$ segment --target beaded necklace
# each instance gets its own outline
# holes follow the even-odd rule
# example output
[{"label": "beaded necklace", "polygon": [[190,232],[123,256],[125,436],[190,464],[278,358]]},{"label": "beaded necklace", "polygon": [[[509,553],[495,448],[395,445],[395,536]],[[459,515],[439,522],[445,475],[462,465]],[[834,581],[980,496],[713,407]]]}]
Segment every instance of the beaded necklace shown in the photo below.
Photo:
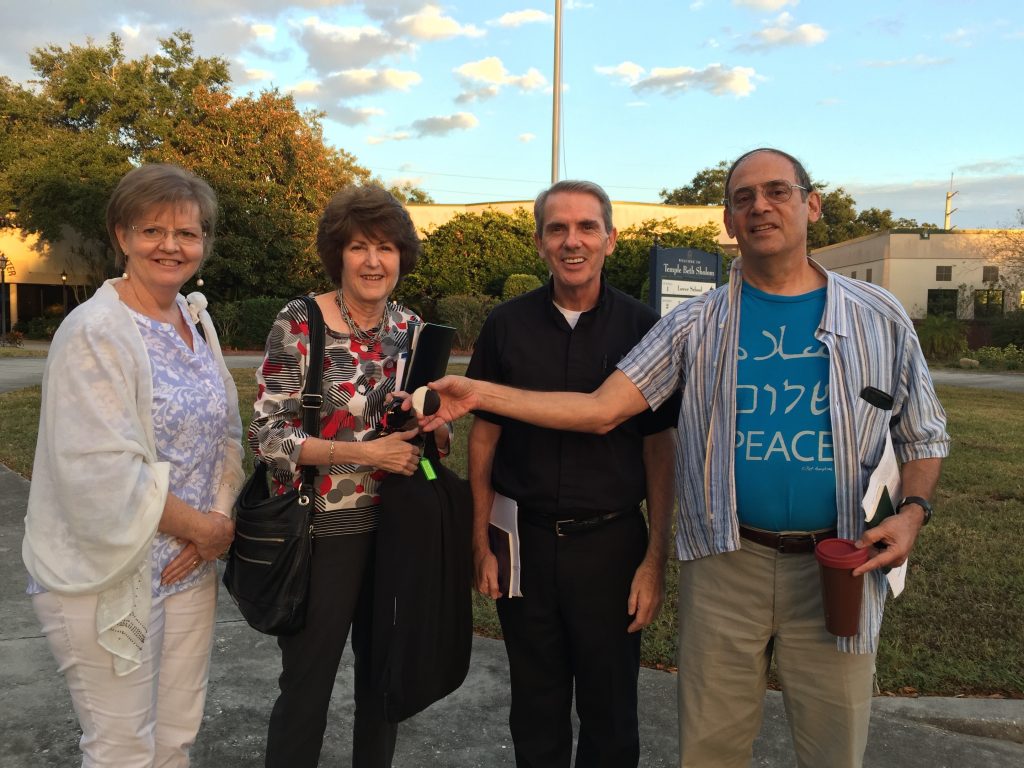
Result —
[{"label": "beaded necklace", "polygon": [[389,330],[390,326],[388,319],[388,303],[387,301],[379,323],[369,330],[364,330],[354,321],[346,303],[340,287],[336,291],[335,301],[348,328],[351,336],[361,343],[372,346],[378,343]]}]

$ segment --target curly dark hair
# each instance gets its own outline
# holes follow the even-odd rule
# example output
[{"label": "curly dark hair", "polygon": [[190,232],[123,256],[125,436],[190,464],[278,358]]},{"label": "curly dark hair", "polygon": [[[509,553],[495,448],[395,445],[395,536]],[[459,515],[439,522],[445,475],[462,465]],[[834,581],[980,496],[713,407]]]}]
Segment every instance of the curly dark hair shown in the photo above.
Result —
[{"label": "curly dark hair", "polygon": [[401,203],[385,189],[374,185],[345,187],[331,198],[319,220],[316,244],[318,253],[326,273],[333,285],[340,287],[343,249],[357,233],[380,240],[389,240],[400,250],[399,278],[415,269],[420,249],[420,241],[410,216]]}]

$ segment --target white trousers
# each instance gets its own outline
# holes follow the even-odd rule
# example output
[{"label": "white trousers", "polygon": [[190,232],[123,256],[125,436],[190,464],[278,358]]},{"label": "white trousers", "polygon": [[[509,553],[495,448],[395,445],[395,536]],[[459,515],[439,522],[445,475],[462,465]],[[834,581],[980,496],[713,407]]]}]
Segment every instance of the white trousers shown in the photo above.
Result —
[{"label": "white trousers", "polygon": [[80,741],[83,768],[173,768],[189,766],[189,752],[201,723],[206,694],[215,616],[217,582],[215,569],[211,569],[198,586],[153,601],[149,634],[143,647],[141,667],[125,677],[114,674],[111,654],[96,643],[96,595],[70,596],[49,592],[33,596],[34,607],[60,671],[64,674],[83,735]]}]

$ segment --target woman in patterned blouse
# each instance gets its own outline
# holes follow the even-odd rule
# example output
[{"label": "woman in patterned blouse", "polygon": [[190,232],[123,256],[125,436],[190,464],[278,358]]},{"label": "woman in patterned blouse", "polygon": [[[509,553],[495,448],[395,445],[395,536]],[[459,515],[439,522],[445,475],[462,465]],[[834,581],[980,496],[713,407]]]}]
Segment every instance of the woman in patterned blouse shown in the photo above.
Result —
[{"label": "woman in patterned blouse", "polygon": [[[215,558],[229,546],[233,534],[232,507],[243,478],[241,428],[234,382],[226,368],[201,294],[191,294],[188,304],[180,292],[212,250],[217,199],[208,184],[176,165],[142,165],[123,176],[107,207],[107,227],[123,277],[108,281],[64,320],[52,342],[46,365],[33,481],[30,490],[23,555],[30,575],[28,590],[52,651],[67,682],[82,731],[83,766],[186,766],[203,715],[214,626],[217,588]],[[196,318],[202,323],[205,339],[197,332]]]},{"label": "woman in patterned blouse", "polygon": [[[388,473],[413,474],[420,458],[413,429],[381,436],[381,421],[388,395],[394,391],[414,314],[388,299],[401,277],[415,268],[420,244],[408,213],[389,193],[378,187],[348,187],[331,198],[318,225],[317,249],[326,273],[336,289],[315,297],[327,325],[319,438],[303,433],[300,399],[308,363],[308,319],[304,303],[292,300],[279,314],[268,336],[264,360],[257,372],[258,393],[248,437],[255,453],[272,466],[275,481],[281,488],[299,484],[298,465],[318,466],[312,571],[305,627],[299,634],[279,637],[283,668],[268,730],[266,766],[317,766],[336,673],[350,628],[355,659],[355,708],[353,766],[380,768],[391,766],[397,727],[385,721],[380,707],[371,708],[370,651],[374,545],[381,479]],[[447,428],[437,434],[442,452],[448,446]]]}]

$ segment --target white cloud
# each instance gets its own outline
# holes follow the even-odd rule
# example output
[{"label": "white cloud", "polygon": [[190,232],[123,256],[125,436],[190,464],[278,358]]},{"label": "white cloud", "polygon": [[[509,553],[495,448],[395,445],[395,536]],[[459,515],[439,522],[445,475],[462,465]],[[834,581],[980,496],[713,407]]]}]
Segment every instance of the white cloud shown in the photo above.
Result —
[{"label": "white cloud", "polygon": [[601,66],[595,67],[595,71],[601,74],[609,75],[617,78],[630,85],[634,84],[640,80],[645,72],[645,68],[640,65],[630,61],[626,61],[614,66]]},{"label": "white cloud", "polygon": [[944,65],[949,63],[953,60],[947,56],[941,58],[928,56],[923,54],[917,54],[914,56],[891,60],[870,60],[863,62],[863,66],[875,68],[881,68],[902,67],[906,66],[913,67],[931,67]]},{"label": "white cloud", "polygon": [[737,46],[737,50],[756,51],[764,51],[781,47],[798,46],[811,46],[821,44],[827,39],[828,33],[824,28],[817,24],[801,24],[792,28],[793,18],[788,12],[783,12],[774,19],[766,22],[766,26],[752,35],[752,41]]},{"label": "white cloud", "polygon": [[596,67],[597,72],[614,77],[631,86],[635,92],[654,91],[668,95],[672,95],[689,90],[701,90],[717,95],[747,96],[755,90],[756,70],[746,67],[734,67],[730,69],[716,63],[699,70],[691,67],[655,67],[649,73],[640,65],[627,61],[613,67]]},{"label": "white cloud", "polygon": [[247,69],[244,70],[244,76],[248,82],[256,82],[270,80],[273,78],[273,73],[268,70],[262,69]]},{"label": "white cloud", "polygon": [[489,25],[510,28],[518,27],[530,23],[549,23],[553,21],[553,17],[544,11],[532,9],[527,9],[519,11],[506,13],[497,19],[488,22]]},{"label": "white cloud", "polygon": [[251,29],[254,36],[258,38],[265,38],[272,40],[276,38],[276,29],[273,25],[267,24],[258,24],[251,24]]},{"label": "white cloud", "polygon": [[353,108],[342,105],[338,105],[328,110],[330,117],[335,120],[345,125],[352,126],[360,125],[368,123],[374,117],[384,115],[385,111],[383,109],[370,107],[358,108]]},{"label": "white cloud", "polygon": [[650,106],[647,102],[643,101],[632,101],[626,103],[626,106],[630,108],[644,108]]},{"label": "white cloud", "polygon": [[541,89],[547,85],[547,81],[543,74],[535,68],[531,68],[521,75],[513,75],[505,67],[499,57],[488,57],[477,61],[468,62],[452,70],[463,83],[463,92],[455,99],[459,103],[466,103],[496,96],[503,86],[516,87],[523,91],[533,91]]},{"label": "white cloud", "polygon": [[452,18],[444,15],[439,7],[432,5],[427,5],[415,13],[399,18],[394,24],[395,28],[418,39],[427,40],[439,40],[462,36],[467,37],[480,37],[486,32],[471,24],[463,25]]},{"label": "white cloud", "polygon": [[[958,211],[952,215],[952,223],[961,229],[976,228],[997,228],[1013,226],[1020,203],[1024,196],[1024,173],[1007,173],[1000,175],[989,175],[954,177],[954,189],[959,193],[956,199]],[[939,179],[920,180],[901,184],[876,185],[851,183],[842,185],[857,200],[858,208],[876,207],[882,209],[889,208],[898,216],[914,218],[921,222],[942,223],[945,195],[949,188],[949,177]]]},{"label": "white cloud", "polygon": [[669,96],[690,90],[701,90],[716,95],[732,95],[738,97],[746,97],[755,90],[754,80],[756,73],[753,68],[741,67],[726,68],[719,64],[712,64],[700,70],[689,67],[653,68],[648,76],[633,84],[634,91],[657,91]]},{"label": "white cloud", "polygon": [[405,131],[399,131],[388,134],[368,136],[366,140],[368,144],[374,145],[384,143],[390,141],[402,141],[414,138],[411,134]]},{"label": "white cloud", "polygon": [[411,126],[418,137],[435,136],[444,136],[456,130],[465,130],[474,128],[479,125],[479,121],[473,114],[465,112],[459,112],[451,115],[430,117],[414,121]]},{"label": "white cloud", "polygon": [[1024,170],[1024,155],[1017,155],[1004,158],[989,160],[985,160],[959,166],[955,169],[957,173],[972,175],[986,175],[1013,171]]},{"label": "white cloud", "polygon": [[455,99],[456,103],[472,103],[478,101],[483,101],[497,96],[500,91],[499,85],[484,85],[477,88],[463,90]]},{"label": "white cloud", "polygon": [[422,82],[422,78],[417,72],[392,69],[364,69],[345,70],[328,76],[322,82],[323,91],[333,99],[338,100],[363,95],[393,90],[407,91],[413,86]]},{"label": "white cloud", "polygon": [[320,83],[316,82],[317,81],[306,80],[286,88],[287,91],[301,97],[303,96],[316,95],[320,90]]},{"label": "white cloud", "polygon": [[384,58],[412,52],[415,48],[412,44],[373,26],[345,27],[326,23],[315,17],[304,19],[298,35],[299,44],[305,49],[311,67],[319,74],[326,74],[344,69],[361,67]]},{"label": "white cloud", "polygon": [[588,3],[581,0],[566,0],[564,8],[569,11],[583,9],[590,9],[594,7],[594,3]]},{"label": "white cloud", "polygon": [[521,134],[517,137],[518,141],[523,143],[527,143],[531,142],[537,138],[535,134],[527,132]]},{"label": "white cloud", "polygon": [[962,28],[958,28],[954,31],[944,36],[943,40],[950,44],[962,47],[971,47],[973,44],[974,31]]},{"label": "white cloud", "polygon": [[733,5],[737,6],[750,8],[763,11],[775,11],[787,5],[797,6],[800,0],[733,0]]},{"label": "white cloud", "polygon": [[128,38],[135,39],[139,37],[141,30],[141,26],[139,25],[134,26],[122,25],[120,29],[123,36]]}]

